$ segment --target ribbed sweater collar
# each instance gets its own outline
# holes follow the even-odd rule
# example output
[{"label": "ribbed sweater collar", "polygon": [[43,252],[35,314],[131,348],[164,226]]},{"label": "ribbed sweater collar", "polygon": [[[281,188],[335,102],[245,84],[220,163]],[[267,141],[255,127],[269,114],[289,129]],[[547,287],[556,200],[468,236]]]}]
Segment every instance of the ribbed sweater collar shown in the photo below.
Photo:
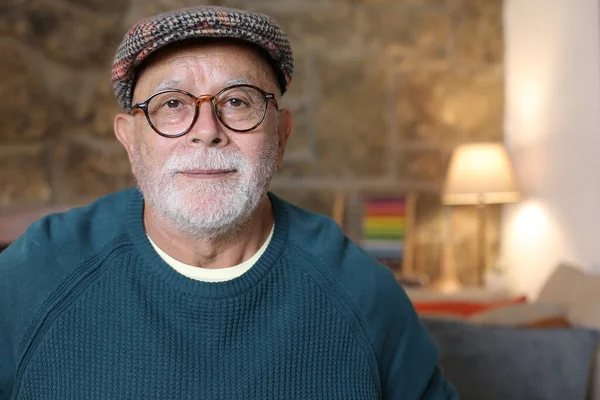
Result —
[{"label": "ribbed sweater collar", "polygon": [[133,190],[129,202],[127,218],[127,230],[135,250],[140,254],[144,264],[142,269],[154,275],[176,289],[197,296],[209,298],[224,298],[236,296],[253,287],[267,275],[281,255],[288,237],[289,225],[286,203],[271,193],[268,194],[273,208],[275,221],[275,228],[271,242],[266,250],[254,266],[248,271],[239,277],[225,282],[203,282],[190,279],[180,274],[168,265],[154,250],[147,237],[143,222],[144,198],[138,190]]}]

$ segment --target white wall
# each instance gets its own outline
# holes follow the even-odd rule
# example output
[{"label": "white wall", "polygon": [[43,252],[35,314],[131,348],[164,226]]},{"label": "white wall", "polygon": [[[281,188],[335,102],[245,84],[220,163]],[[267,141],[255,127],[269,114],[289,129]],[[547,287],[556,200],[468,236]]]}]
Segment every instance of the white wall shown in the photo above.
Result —
[{"label": "white wall", "polygon": [[513,160],[524,198],[521,203],[506,208],[503,223],[502,240],[503,244],[502,261],[506,268],[509,284],[516,291],[535,295],[559,261],[569,261],[579,264],[583,269],[600,272],[600,12],[598,0],[505,0],[506,77],[505,141]]}]

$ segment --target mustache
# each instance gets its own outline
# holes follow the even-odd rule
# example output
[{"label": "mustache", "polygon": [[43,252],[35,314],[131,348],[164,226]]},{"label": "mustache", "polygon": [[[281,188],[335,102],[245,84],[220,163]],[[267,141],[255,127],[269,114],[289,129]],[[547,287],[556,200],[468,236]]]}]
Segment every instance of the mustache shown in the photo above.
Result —
[{"label": "mustache", "polygon": [[246,170],[249,166],[249,161],[239,152],[224,151],[216,148],[207,148],[186,154],[174,154],[168,158],[164,166],[164,172],[168,174],[175,174],[179,172],[195,169],[216,170]]}]

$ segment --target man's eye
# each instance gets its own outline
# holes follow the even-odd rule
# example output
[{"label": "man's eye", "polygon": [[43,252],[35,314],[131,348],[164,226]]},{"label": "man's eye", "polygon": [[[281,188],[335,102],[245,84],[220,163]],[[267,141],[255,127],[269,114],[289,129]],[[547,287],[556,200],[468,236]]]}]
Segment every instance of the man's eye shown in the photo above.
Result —
[{"label": "man's eye", "polygon": [[238,98],[232,98],[227,100],[226,104],[234,108],[242,107],[242,106],[246,105],[246,102]]},{"label": "man's eye", "polygon": [[165,106],[170,109],[174,109],[180,106],[181,106],[182,102],[179,100],[175,99],[171,99],[166,101],[163,106]]}]

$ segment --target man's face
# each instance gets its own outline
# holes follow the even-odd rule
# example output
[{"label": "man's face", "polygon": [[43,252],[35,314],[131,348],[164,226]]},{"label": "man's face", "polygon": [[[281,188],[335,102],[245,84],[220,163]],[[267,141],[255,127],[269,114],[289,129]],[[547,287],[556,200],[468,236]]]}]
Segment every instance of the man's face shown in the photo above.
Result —
[{"label": "man's face", "polygon": [[[265,118],[260,126],[250,132],[240,133],[228,129],[219,122],[209,101],[202,103],[196,123],[188,133],[178,138],[166,138],[155,133],[147,122],[143,112],[137,111],[132,118],[130,144],[124,143],[129,153],[132,169],[149,207],[163,216],[177,229],[186,234],[204,237],[220,236],[249,217],[263,198],[276,171],[281,166],[285,143],[291,130],[281,119],[292,121],[277,110],[274,101],[269,101]],[[133,103],[141,102],[159,90],[170,89],[184,90],[197,96],[214,95],[224,88],[237,83],[245,83],[256,86],[270,93],[278,93],[275,76],[267,62],[249,47],[231,43],[177,46],[163,50],[140,74],[134,92]]]}]

